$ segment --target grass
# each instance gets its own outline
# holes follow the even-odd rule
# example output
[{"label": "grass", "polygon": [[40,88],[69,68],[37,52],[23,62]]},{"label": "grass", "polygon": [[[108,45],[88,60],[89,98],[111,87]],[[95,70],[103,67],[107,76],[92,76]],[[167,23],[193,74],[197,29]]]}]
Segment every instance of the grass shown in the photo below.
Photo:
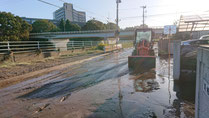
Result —
[{"label": "grass", "polygon": [[14,66],[23,65],[31,65],[33,63],[29,62],[19,62],[15,63],[17,62],[13,62],[5,61],[7,62],[3,62],[0,66],[0,68],[10,68]]},{"label": "grass", "polygon": [[90,49],[85,51],[80,52],[76,52],[64,55],[62,55],[59,57],[60,59],[67,58],[75,56],[80,56],[88,54],[100,53],[104,51],[92,49]]},{"label": "grass", "polygon": [[127,43],[122,43],[122,47],[125,48],[129,48],[133,47],[133,42],[125,42]]}]

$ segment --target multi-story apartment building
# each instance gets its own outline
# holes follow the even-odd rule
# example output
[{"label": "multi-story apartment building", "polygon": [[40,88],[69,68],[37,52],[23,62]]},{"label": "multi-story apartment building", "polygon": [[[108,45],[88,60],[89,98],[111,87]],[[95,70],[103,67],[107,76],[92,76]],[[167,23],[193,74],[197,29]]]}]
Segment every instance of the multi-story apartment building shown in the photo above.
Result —
[{"label": "multi-story apartment building", "polygon": [[75,11],[77,10],[73,9],[73,5],[69,3],[64,3],[62,8],[59,9],[55,11],[53,15],[54,15],[54,19],[57,20],[61,21],[60,20],[62,19],[72,21],[70,22],[85,23],[86,21],[86,13],[81,11]]}]

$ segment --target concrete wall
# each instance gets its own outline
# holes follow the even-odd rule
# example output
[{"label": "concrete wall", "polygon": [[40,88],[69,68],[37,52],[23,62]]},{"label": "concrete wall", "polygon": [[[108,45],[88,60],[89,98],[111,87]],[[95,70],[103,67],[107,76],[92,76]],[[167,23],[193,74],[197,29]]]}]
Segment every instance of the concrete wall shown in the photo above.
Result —
[{"label": "concrete wall", "polygon": [[195,111],[196,109],[195,114],[196,112],[195,118],[209,118],[209,49],[204,48],[200,48],[198,49],[197,60],[197,68],[196,85],[196,92]]},{"label": "concrete wall", "polygon": [[[55,51],[56,52],[50,52],[40,53],[36,52],[18,53],[13,54],[13,59],[10,54],[10,57],[9,55],[0,55],[0,63],[4,61],[13,62],[13,61],[18,62],[25,62],[34,61],[41,60],[45,58],[51,57],[55,57],[55,58],[60,56],[63,55],[68,55],[74,53],[80,52],[84,52],[86,51],[81,49],[77,49],[72,52],[72,50],[59,52]],[[4,57],[6,56],[6,58]]]}]

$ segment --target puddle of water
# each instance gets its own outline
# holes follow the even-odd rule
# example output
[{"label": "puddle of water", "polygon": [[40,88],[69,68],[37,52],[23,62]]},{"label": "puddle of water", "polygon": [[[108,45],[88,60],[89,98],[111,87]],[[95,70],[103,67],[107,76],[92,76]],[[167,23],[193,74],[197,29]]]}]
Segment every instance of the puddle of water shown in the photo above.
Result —
[{"label": "puddle of water", "polygon": [[[190,101],[191,103],[193,99],[184,99],[186,98],[194,98],[194,94],[185,90],[183,93],[181,89],[179,89],[183,86],[173,82],[172,71],[170,76],[168,76],[168,70],[167,68],[168,64],[166,59],[158,58],[157,57],[156,74],[152,71],[139,76],[138,77],[128,74],[119,78],[118,85],[118,94],[111,98],[112,99],[107,99],[105,103],[99,106],[89,118],[98,118],[96,117],[103,118],[176,118],[180,118],[195,117],[191,114],[186,114],[184,110],[184,100]],[[184,85],[184,89],[191,88],[191,85]],[[190,93],[191,94],[187,94],[187,92]]]}]

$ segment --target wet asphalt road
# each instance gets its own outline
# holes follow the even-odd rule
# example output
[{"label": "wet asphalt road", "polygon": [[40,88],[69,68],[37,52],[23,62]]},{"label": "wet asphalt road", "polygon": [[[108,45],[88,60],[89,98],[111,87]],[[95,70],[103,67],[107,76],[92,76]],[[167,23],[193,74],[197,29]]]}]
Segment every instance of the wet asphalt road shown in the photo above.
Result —
[{"label": "wet asphalt road", "polygon": [[[54,100],[62,98],[64,96],[69,96],[74,93],[84,90],[88,91],[89,88],[95,88],[85,97],[91,96],[95,99],[101,97],[93,94],[100,91],[104,93],[107,92],[107,93],[111,91],[114,95],[100,96],[104,97],[104,102],[97,105],[95,109],[90,111],[91,113],[84,117],[95,118],[153,118],[157,117],[159,118],[164,117],[168,118],[183,117],[194,117],[191,115],[186,113],[184,109],[184,98],[188,100],[193,101],[194,94],[189,95],[181,93],[179,85],[174,84],[172,77],[172,73],[168,77],[168,63],[167,58],[163,58],[157,57],[156,62],[156,72],[147,72],[144,76],[140,77],[136,77],[136,75],[130,75],[131,72],[128,68],[128,56],[130,56],[132,52],[132,49],[127,49],[122,51],[111,54],[110,55],[97,58],[90,61],[48,74],[41,77],[32,79],[10,87],[0,90],[0,99],[5,97],[9,95],[12,91],[17,94],[13,96],[15,100],[29,100],[29,102],[33,102],[37,100]],[[95,86],[100,86],[106,88],[102,90]],[[27,92],[16,92],[19,90],[28,90]],[[8,110],[13,109],[8,107],[7,111]],[[90,104],[91,107],[96,105]],[[4,114],[5,117],[9,114]],[[172,59],[171,61],[171,68],[172,66]],[[113,90],[112,87],[117,88]],[[6,105],[2,103],[1,105]],[[2,102],[6,102],[2,100]]]}]

